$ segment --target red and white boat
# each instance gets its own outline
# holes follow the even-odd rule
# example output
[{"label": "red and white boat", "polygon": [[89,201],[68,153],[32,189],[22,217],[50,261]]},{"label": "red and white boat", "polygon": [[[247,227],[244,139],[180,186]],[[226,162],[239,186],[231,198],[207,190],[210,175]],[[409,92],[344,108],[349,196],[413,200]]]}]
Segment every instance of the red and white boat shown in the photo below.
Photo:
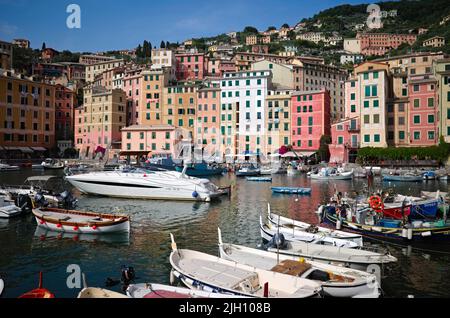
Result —
[{"label": "red and white boat", "polygon": [[43,275],[41,271],[39,274],[39,287],[20,296],[19,298],[26,298],[33,299],[31,298],[38,299],[44,299],[55,298],[55,295],[48,290],[44,288],[43,287]]},{"label": "red and white boat", "polygon": [[130,217],[123,215],[104,214],[89,212],[74,211],[52,208],[37,208],[32,210],[39,227],[53,231],[80,234],[106,234],[115,233],[130,232]]}]

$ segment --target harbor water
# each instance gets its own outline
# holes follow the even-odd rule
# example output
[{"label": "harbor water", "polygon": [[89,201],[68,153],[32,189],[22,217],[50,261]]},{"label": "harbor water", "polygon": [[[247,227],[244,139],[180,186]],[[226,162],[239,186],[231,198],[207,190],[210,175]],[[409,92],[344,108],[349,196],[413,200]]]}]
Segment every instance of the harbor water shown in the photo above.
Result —
[{"label": "harbor water", "polygon": [[[12,298],[37,287],[39,271],[44,272],[44,286],[60,297],[69,298],[76,297],[80,289],[68,289],[67,284],[67,267],[72,264],[79,265],[87,280],[89,286],[106,288],[105,283],[108,278],[120,280],[121,266],[132,266],[136,272],[136,283],[147,282],[169,284],[170,265],[168,259],[171,250],[169,233],[174,234],[178,247],[218,255],[217,227],[221,227],[224,242],[256,247],[261,243],[259,228],[259,216],[267,214],[267,204],[271,203],[273,212],[317,225],[318,219],[315,211],[319,205],[325,203],[336,190],[351,193],[363,191],[367,186],[367,180],[339,181],[328,182],[308,180],[305,175],[292,177],[281,175],[273,176],[273,183],[250,182],[231,174],[211,180],[219,186],[232,186],[232,195],[210,203],[201,203],[130,200],[85,196],[74,190],[75,195],[79,200],[78,209],[88,211],[129,214],[132,220],[132,230],[129,236],[81,237],[42,232],[31,215],[10,220],[0,220],[0,275],[6,284],[3,297]],[[450,248],[439,252],[433,250],[433,246],[422,246],[418,249],[375,241],[370,241],[374,245],[381,245],[398,258],[398,262],[383,269],[382,289],[385,297],[450,297],[450,289],[446,286],[450,279]],[[419,195],[421,191],[448,191],[448,184],[436,181],[398,184],[382,183],[380,179],[375,179],[375,186],[379,189],[391,188],[400,193],[410,195]],[[48,173],[29,170],[0,173],[0,184],[22,184],[28,176]],[[312,195],[306,196],[272,194],[271,186],[312,187]],[[121,285],[116,285],[107,289],[121,291]]]}]

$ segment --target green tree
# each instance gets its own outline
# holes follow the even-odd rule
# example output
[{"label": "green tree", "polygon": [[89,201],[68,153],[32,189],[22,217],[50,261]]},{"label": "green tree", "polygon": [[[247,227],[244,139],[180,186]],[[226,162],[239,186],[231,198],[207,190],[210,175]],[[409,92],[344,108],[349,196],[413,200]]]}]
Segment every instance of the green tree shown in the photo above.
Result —
[{"label": "green tree", "polygon": [[163,41],[161,41],[160,48],[166,48],[166,43]]},{"label": "green tree", "polygon": [[278,29],[274,26],[270,26],[267,30],[267,32],[269,31],[273,31]]},{"label": "green tree", "polygon": [[44,42],[43,42],[41,51],[42,50],[43,52],[46,48],[46,43]]},{"label": "green tree", "polygon": [[257,34],[259,33],[257,29],[256,28],[251,26],[247,26],[246,28],[245,26],[243,33],[253,34]]},{"label": "green tree", "polygon": [[290,24],[284,23],[281,28],[289,28],[290,26],[288,25]]}]

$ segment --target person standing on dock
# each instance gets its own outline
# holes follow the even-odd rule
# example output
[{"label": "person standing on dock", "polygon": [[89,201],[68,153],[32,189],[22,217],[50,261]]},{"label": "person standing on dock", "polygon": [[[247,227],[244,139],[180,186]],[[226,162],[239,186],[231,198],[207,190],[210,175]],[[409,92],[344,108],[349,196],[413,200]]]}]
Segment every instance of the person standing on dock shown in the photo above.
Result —
[{"label": "person standing on dock", "polygon": [[372,168],[372,166],[369,171],[367,171],[368,188],[368,189],[370,193],[373,184],[374,176]]}]

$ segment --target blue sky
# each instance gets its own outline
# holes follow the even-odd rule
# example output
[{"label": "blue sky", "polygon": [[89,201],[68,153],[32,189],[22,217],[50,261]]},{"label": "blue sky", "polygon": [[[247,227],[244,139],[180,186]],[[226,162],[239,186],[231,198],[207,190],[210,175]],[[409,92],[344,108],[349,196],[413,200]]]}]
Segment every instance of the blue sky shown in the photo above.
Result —
[{"label": "blue sky", "polygon": [[[98,51],[134,48],[145,39],[150,40],[153,45],[159,46],[161,40],[173,42],[182,41],[192,37],[211,36],[232,31],[239,31],[249,24],[263,30],[272,25],[279,27],[284,23],[294,24],[306,17],[310,17],[321,10],[341,4],[350,4],[367,3],[371,1],[351,0],[187,0],[108,0],[0,0],[0,39],[10,41],[14,38],[28,38],[33,48],[39,48],[45,40],[47,47],[52,47],[58,50],[68,49],[74,51]],[[71,2],[81,6],[81,29],[67,29],[66,24],[67,17],[66,8]]]}]

